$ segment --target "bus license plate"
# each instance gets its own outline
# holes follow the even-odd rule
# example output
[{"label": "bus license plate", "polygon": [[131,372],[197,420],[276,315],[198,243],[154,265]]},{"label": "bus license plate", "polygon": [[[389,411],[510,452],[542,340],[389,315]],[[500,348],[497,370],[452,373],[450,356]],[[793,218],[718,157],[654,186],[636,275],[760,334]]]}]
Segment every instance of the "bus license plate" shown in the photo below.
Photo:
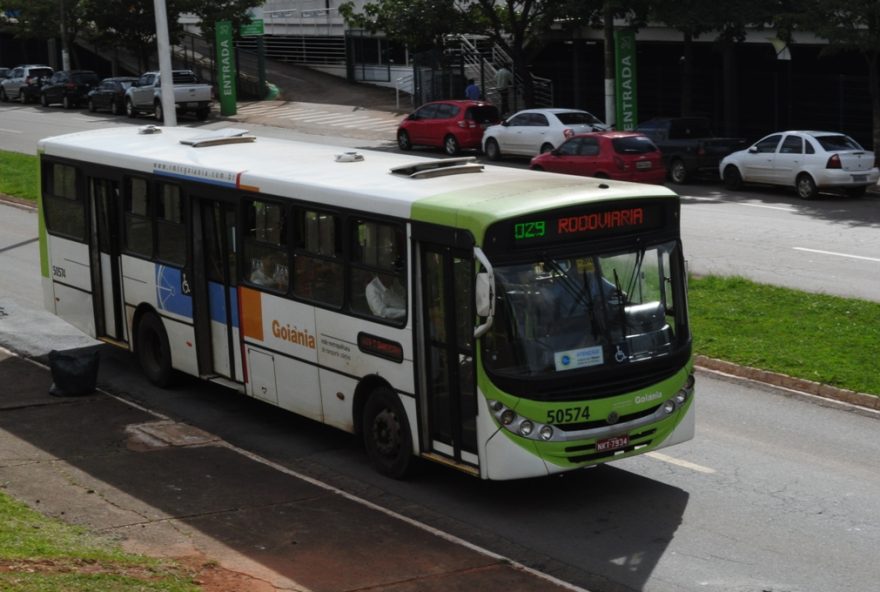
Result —
[{"label": "bus license plate", "polygon": [[652,165],[651,161],[638,161],[636,164],[636,168],[639,169],[649,169],[653,166]]},{"label": "bus license plate", "polygon": [[596,446],[597,452],[604,452],[618,450],[627,447],[629,443],[628,435],[621,435],[597,441]]},{"label": "bus license plate", "polygon": [[852,178],[853,182],[863,182],[867,180],[867,175],[852,175]]}]

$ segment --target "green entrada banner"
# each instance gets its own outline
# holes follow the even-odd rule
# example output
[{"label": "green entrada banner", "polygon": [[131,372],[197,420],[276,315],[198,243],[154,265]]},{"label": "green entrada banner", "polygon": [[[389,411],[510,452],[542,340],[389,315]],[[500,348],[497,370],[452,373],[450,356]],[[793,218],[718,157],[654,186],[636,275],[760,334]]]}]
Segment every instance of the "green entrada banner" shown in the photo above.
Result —
[{"label": "green entrada banner", "polygon": [[616,115],[616,130],[634,130],[637,124],[637,93],[636,44],[634,31],[628,30],[617,30],[614,35],[615,39],[615,58],[616,64],[615,87]]},{"label": "green entrada banner", "polygon": [[237,111],[236,102],[236,70],[233,41],[233,29],[230,21],[217,21],[215,29],[218,92],[221,110],[221,114],[225,116],[235,115]]}]

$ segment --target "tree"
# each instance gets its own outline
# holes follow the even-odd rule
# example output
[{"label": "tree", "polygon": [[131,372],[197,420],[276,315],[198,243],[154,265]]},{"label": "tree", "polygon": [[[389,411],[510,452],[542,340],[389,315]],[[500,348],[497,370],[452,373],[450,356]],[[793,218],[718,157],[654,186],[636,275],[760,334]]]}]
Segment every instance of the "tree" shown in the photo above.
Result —
[{"label": "tree", "polygon": [[215,36],[215,24],[219,21],[230,21],[234,31],[238,31],[241,25],[251,23],[251,18],[247,15],[251,9],[261,6],[265,0],[189,0],[190,7],[188,11],[197,15],[200,19],[200,29],[203,37],[211,43]]},{"label": "tree", "polygon": [[[79,0],[83,8],[83,17],[90,25],[92,29],[91,39],[107,46],[114,46],[128,51],[137,57],[139,68],[142,72],[149,68],[150,59],[156,52],[156,25],[154,7],[154,0]],[[176,44],[183,32],[179,17],[181,13],[190,11],[193,0],[166,0],[166,5],[170,42]]]},{"label": "tree", "polygon": [[443,47],[445,35],[465,32],[467,28],[465,4],[459,0],[380,0],[363,4],[363,13],[356,13],[354,2],[345,2],[339,6],[339,11],[351,27],[363,29],[371,33],[383,33],[387,38],[404,44],[412,51],[421,51]]},{"label": "tree", "polygon": [[63,50],[73,58],[74,67],[78,67],[79,62],[76,52],[71,51],[83,25],[82,0],[0,0],[0,21],[11,26],[7,27],[19,38],[42,39],[46,40],[60,38]]},{"label": "tree", "polygon": [[807,0],[800,4],[801,15],[799,21],[802,27],[813,32],[828,41],[829,45],[824,51],[830,53],[849,51],[859,52],[864,58],[868,69],[868,82],[872,111],[872,138],[876,164],[880,163],[880,70],[880,3],[875,0]]}]

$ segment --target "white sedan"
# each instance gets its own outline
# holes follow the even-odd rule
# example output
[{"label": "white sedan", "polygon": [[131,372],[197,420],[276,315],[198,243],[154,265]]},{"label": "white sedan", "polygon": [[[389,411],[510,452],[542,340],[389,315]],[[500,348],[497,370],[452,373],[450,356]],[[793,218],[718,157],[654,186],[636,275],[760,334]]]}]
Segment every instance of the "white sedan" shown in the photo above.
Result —
[{"label": "white sedan", "polygon": [[721,176],[728,188],[735,189],[746,183],[758,183],[794,187],[801,198],[812,199],[822,190],[844,190],[850,197],[861,197],[869,186],[877,184],[880,173],[875,165],[874,153],[864,149],[853,139],[843,133],[816,131],[785,131],[768,135],[746,149],[732,153],[722,159],[719,169]]},{"label": "white sedan", "polygon": [[527,109],[516,113],[501,123],[487,128],[483,136],[483,151],[490,160],[498,160],[504,155],[532,156],[552,150],[560,145],[567,139],[577,134],[609,130],[608,126],[587,111],[573,109],[547,108],[545,109]]}]

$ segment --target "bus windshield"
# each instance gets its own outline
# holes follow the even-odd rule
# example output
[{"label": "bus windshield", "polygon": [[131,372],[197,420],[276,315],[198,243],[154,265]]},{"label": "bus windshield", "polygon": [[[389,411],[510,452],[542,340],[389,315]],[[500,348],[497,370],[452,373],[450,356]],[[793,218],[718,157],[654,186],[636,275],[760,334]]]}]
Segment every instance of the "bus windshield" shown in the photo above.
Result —
[{"label": "bus windshield", "polygon": [[687,336],[685,303],[677,301],[684,298],[684,281],[678,242],[670,241],[649,248],[606,254],[583,254],[561,258],[548,256],[533,261],[495,267],[497,304],[494,324],[486,340],[483,359],[489,372],[511,378],[534,377],[551,377],[566,372],[581,370],[596,370],[670,355]]}]

